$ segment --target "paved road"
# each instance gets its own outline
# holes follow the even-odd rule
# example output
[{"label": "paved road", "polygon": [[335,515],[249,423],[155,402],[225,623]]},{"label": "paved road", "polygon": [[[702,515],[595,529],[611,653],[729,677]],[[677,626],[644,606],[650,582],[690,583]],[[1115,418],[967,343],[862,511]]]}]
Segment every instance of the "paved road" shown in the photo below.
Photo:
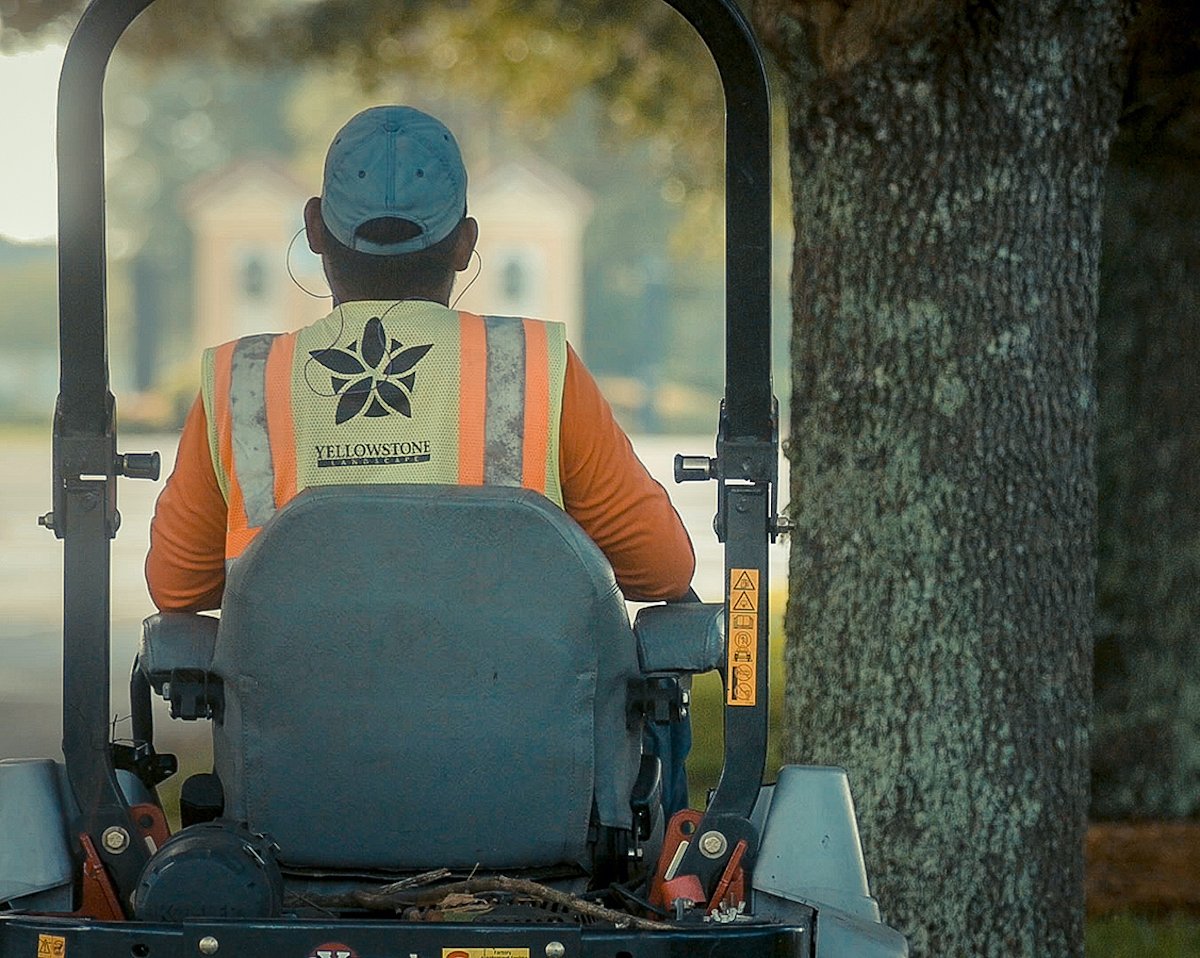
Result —
[{"label": "paved road", "polygon": [[[58,755],[61,732],[61,546],[35,519],[50,508],[50,442],[29,437],[4,437],[0,444],[0,556],[0,737],[0,757]],[[123,480],[119,491],[122,528],[112,547],[112,602],[113,708],[123,713],[127,706],[127,677],[142,619],[153,611],[142,577],[142,563],[147,549],[149,521],[160,484]],[[722,596],[722,551],[711,530],[715,486],[709,482],[675,486],[670,478],[674,452],[711,453],[712,438],[652,437],[634,441],[649,469],[668,487],[696,545],[699,566],[695,585],[702,598],[716,600]],[[157,724],[164,746],[178,751],[203,742],[207,733],[202,727],[169,722],[163,714]],[[121,451],[160,450],[164,456],[164,475],[169,473],[174,457],[174,437],[123,437]],[[782,583],[786,577],[786,553],[782,547],[772,548],[772,583]]]}]

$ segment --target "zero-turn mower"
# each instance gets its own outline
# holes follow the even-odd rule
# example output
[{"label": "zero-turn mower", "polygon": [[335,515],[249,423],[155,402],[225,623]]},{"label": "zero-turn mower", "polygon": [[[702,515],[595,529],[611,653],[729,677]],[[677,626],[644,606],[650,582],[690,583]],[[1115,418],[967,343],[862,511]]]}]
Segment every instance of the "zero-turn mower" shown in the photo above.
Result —
[{"label": "zero-turn mower", "polygon": [[[538,494],[519,489],[405,485],[308,489],[277,513],[230,572],[220,617],[162,613],[147,620],[131,680],[132,742],[110,736],[110,542],[118,530],[117,478],[157,479],[159,454],[119,454],[107,367],[102,86],[106,65],[122,32],[152,0],[93,0],[70,41],[62,70],[58,115],[61,386],[53,426],[53,506],[42,521],[64,545],[63,758],[0,761],[0,958],[171,958],[257,956],[308,958],[648,958],[697,954],[743,958],[898,958],[908,953],[903,937],[883,924],[869,891],[846,776],[839,768],[786,766],[773,785],[762,785],[767,743],[768,543],[783,531],[777,508],[777,415],[770,375],[771,224],[768,91],[762,60],[744,16],[730,0],[667,0],[695,28],[717,62],[726,102],[726,371],[715,456],[676,456],[676,480],[717,483],[716,535],[725,544],[725,602],[668,604],[642,609],[632,627],[606,559],[574,522]],[[712,670],[723,675],[725,756],[722,775],[703,812],[683,810],[664,822],[660,759],[641,754],[642,726],[686,720],[691,675]],[[151,695],[162,695],[177,720],[207,720],[212,727],[215,770],[183,783],[179,830],[171,835],[155,789],[177,766],[154,748]]]}]

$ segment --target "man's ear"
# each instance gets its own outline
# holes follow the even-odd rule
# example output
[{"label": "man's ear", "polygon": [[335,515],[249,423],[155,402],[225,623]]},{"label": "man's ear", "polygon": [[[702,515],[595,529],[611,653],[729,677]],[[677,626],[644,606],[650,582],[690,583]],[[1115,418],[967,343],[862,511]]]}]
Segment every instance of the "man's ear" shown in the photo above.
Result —
[{"label": "man's ear", "polygon": [[325,247],[326,229],[322,218],[320,197],[312,197],[307,202],[304,209],[304,216],[305,228],[308,244],[313,253],[320,255],[326,251]]},{"label": "man's ear", "polygon": [[469,266],[471,255],[475,249],[478,239],[478,223],[473,217],[466,217],[459,226],[454,248],[454,258],[453,263],[455,271],[465,271]]}]

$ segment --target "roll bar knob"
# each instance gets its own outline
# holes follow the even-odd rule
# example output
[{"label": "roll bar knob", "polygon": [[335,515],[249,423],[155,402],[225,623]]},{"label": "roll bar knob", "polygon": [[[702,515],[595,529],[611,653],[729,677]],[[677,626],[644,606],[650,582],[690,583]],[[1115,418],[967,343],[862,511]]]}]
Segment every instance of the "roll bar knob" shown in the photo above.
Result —
[{"label": "roll bar knob", "polygon": [[154,481],[160,478],[161,462],[160,453],[156,451],[149,453],[132,453],[118,454],[116,458],[115,470],[118,475],[136,479],[148,479]]},{"label": "roll bar knob", "polygon": [[676,483],[696,481],[706,481],[716,478],[717,459],[706,456],[689,456],[677,453],[674,458],[674,479]]}]

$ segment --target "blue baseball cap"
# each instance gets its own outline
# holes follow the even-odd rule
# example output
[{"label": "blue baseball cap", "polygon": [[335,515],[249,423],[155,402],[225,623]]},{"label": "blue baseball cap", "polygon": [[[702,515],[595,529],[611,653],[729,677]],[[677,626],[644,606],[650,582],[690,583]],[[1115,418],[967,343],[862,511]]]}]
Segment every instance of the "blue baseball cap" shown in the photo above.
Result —
[{"label": "blue baseball cap", "polygon": [[[351,118],[336,135],[326,156],[321,210],[326,227],[339,242],[350,249],[378,255],[396,255],[424,250],[446,238],[465,216],[467,176],[457,141],[441,121],[419,110],[404,106],[382,106],[368,109]],[[377,243],[356,235],[363,224],[386,216],[412,221],[422,232],[411,238],[392,243]]]}]

